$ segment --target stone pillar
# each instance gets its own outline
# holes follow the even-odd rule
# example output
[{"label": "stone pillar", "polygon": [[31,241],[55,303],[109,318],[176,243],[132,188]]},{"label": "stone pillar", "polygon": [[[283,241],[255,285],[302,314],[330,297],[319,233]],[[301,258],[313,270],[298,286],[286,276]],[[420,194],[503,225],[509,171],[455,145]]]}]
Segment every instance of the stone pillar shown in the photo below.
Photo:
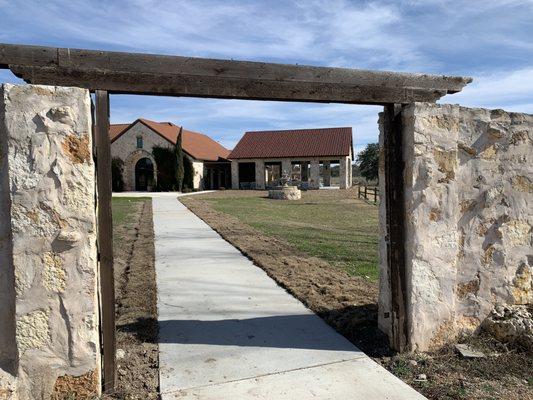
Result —
[{"label": "stone pillar", "polygon": [[266,174],[264,161],[262,160],[255,160],[255,165],[256,189],[260,190],[264,190],[265,188]]},{"label": "stone pillar", "polygon": [[331,186],[331,165],[330,161],[324,161],[323,166],[323,182],[324,186]]},{"label": "stone pillar", "polygon": [[[497,304],[529,304],[533,303],[531,253],[533,217],[533,164],[531,146],[531,133],[533,129],[533,115],[444,104],[413,103],[402,110],[404,171],[406,308],[408,331],[408,342],[410,349],[423,351],[435,349],[465,333],[471,333],[478,329]],[[390,286],[388,282],[386,258],[380,258],[379,326],[386,331],[390,331]],[[380,205],[380,226],[386,227],[385,207]],[[384,253],[386,236],[382,231],[380,242],[380,256]],[[382,162],[380,157],[380,186],[384,187]],[[386,196],[381,196],[382,205]]]},{"label": "stone pillar", "polygon": [[0,330],[0,393],[7,393],[7,398],[30,399],[75,398],[92,393],[96,396],[100,393],[100,355],[97,289],[96,211],[95,199],[95,169],[92,154],[90,95],[87,90],[76,88],[4,84],[0,89]]},{"label": "stone pillar", "polygon": [[235,190],[239,190],[239,165],[238,161],[232,159],[231,164],[231,188]]},{"label": "stone pillar", "polygon": [[305,161],[302,161],[301,164],[301,181],[303,182],[307,182],[309,178],[309,162]]},{"label": "stone pillar", "polygon": [[342,157],[340,160],[340,189],[346,189],[350,187],[350,178],[349,180],[351,165],[351,158],[349,157]]},{"label": "stone pillar", "polygon": [[283,177],[285,174],[290,178],[292,172],[292,168],[291,159],[282,159],[282,167],[281,176]]},{"label": "stone pillar", "polygon": [[320,179],[319,160],[317,159],[312,159],[310,163],[310,174],[309,185],[309,189],[319,189],[320,183]]}]

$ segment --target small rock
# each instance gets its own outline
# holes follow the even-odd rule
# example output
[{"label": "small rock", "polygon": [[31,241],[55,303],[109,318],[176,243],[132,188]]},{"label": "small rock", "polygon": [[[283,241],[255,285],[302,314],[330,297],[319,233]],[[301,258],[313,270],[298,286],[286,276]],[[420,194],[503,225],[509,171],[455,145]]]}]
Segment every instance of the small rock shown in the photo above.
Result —
[{"label": "small rock", "polygon": [[418,366],[418,362],[415,360],[409,360],[409,365],[413,367],[414,367]]},{"label": "small rock", "polygon": [[427,381],[427,377],[426,374],[419,374],[415,380],[416,381],[423,382]]},{"label": "small rock", "polygon": [[462,357],[467,358],[484,358],[485,354],[479,351],[473,349],[469,346],[466,344],[455,344],[455,349],[460,353]]},{"label": "small rock", "polygon": [[116,358],[117,360],[122,359],[125,357],[125,351],[122,349],[117,349],[116,352]]}]

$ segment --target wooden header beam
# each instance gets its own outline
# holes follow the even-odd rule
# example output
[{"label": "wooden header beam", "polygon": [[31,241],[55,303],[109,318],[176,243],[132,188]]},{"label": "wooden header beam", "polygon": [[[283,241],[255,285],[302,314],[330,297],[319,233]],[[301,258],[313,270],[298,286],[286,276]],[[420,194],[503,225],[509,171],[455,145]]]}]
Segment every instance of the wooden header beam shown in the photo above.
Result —
[{"label": "wooden header beam", "polygon": [[0,44],[0,68],[8,68],[16,75],[29,83],[38,84],[81,87],[93,90],[103,90],[117,94],[139,94],[215,98],[370,104],[383,105],[393,103],[434,102],[446,94],[459,92],[467,84],[471,82],[472,78],[435,75],[400,73],[337,68],[195,58],[187,57],[32,46],[22,45]]}]

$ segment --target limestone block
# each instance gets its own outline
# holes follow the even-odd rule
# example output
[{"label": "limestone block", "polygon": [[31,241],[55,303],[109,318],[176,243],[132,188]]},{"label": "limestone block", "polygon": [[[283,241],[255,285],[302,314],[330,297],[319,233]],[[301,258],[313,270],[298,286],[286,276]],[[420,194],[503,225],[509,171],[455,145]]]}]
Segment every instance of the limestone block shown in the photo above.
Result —
[{"label": "limestone block", "polygon": [[95,171],[92,153],[90,98],[87,90],[76,88],[5,84],[0,88],[0,202],[0,258],[2,290],[0,296],[0,347],[9,344],[11,350],[0,349],[0,363],[16,380],[16,394],[20,399],[49,398],[57,385],[67,376],[78,377],[91,374],[92,380],[81,381],[87,393],[100,394],[100,363],[98,330]]},{"label": "limestone block", "polygon": [[295,186],[288,186],[279,188],[273,189],[268,191],[268,198],[282,200],[297,200],[301,199],[301,191]]},{"label": "limestone block", "polygon": [[[402,114],[404,146],[404,154],[406,259],[408,330],[411,349],[425,350],[438,347],[462,333],[477,330],[496,304],[531,304],[531,265],[533,193],[531,189],[533,178],[533,116],[496,110],[476,109],[445,104],[415,103],[405,108]],[[381,236],[380,248],[380,327],[387,332],[390,327],[385,317],[390,305],[390,290],[387,279],[385,234]],[[385,208],[380,205],[380,225],[383,229],[385,222]],[[384,193],[383,165],[380,165],[380,186]]]},{"label": "limestone block", "polygon": [[492,311],[483,323],[483,329],[488,332],[501,342],[508,342],[520,345],[533,352],[533,316],[526,306],[517,306],[499,305]]}]

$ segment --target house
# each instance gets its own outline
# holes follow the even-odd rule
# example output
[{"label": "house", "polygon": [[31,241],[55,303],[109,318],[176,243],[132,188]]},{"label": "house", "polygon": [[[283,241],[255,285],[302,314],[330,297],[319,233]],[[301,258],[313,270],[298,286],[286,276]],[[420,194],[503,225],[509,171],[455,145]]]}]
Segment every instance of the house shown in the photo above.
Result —
[{"label": "house", "polygon": [[246,132],[228,157],[231,161],[232,189],[264,189],[278,184],[280,178],[285,177],[304,188],[311,189],[317,189],[322,186],[339,186],[342,190],[352,186],[352,179],[353,142],[351,127],[338,127],[334,128]]},{"label": "house", "polygon": [[203,134],[187,130],[170,122],[156,122],[140,118],[129,124],[110,124],[111,154],[114,160],[119,159],[123,162],[122,177],[125,191],[148,191],[156,189],[158,177],[168,171],[160,170],[154,154],[154,149],[164,148],[174,151],[178,136],[181,131],[182,139],[182,148],[192,167],[192,190],[216,189],[231,186],[230,163],[227,158],[230,151],[209,137]]}]

